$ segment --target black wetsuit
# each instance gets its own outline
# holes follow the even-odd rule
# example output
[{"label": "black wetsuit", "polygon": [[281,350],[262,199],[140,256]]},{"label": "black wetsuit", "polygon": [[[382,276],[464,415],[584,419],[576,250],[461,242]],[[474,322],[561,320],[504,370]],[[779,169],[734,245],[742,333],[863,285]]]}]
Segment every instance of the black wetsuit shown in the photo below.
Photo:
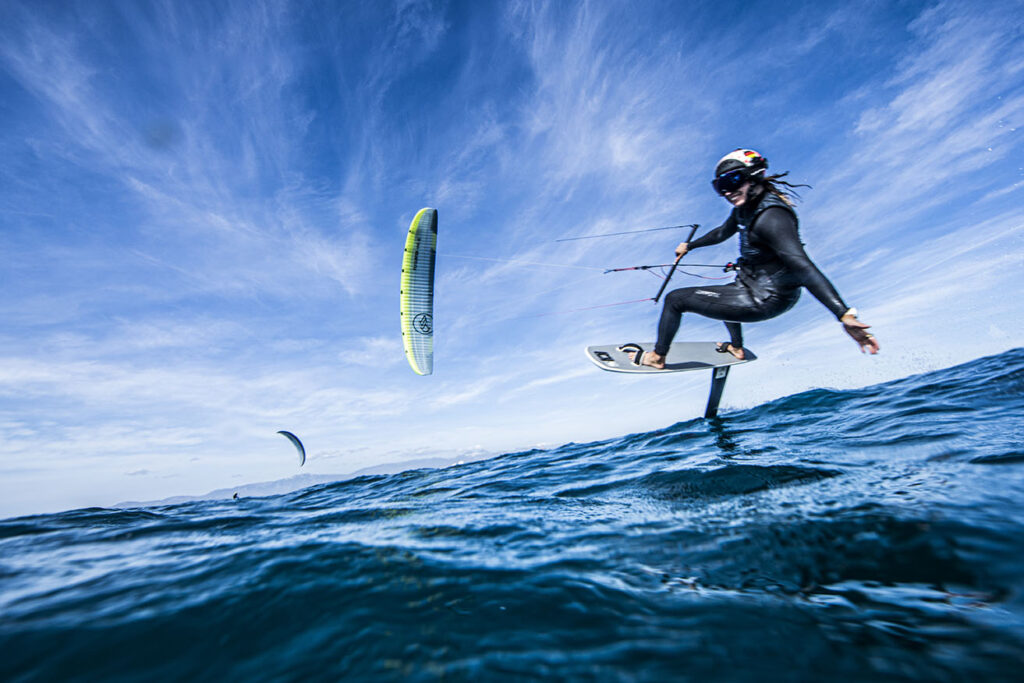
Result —
[{"label": "black wetsuit", "polygon": [[658,328],[658,340],[654,350],[660,355],[666,355],[679,326],[682,313],[693,312],[710,318],[724,321],[730,335],[730,343],[735,347],[743,347],[742,331],[739,323],[763,321],[775,317],[791,308],[797,302],[802,286],[806,288],[839,319],[848,309],[833,286],[808,257],[799,238],[797,217],[794,210],[773,193],[765,191],[752,205],[735,208],[724,223],[689,244],[689,250],[720,243],[738,232],[740,237],[739,273],[735,281],[726,285],[677,289],[667,295]]}]

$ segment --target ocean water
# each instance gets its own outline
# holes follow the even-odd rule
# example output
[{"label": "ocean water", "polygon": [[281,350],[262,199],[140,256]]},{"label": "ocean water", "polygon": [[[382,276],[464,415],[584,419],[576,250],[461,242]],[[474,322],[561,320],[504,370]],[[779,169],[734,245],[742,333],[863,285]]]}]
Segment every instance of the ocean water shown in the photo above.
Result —
[{"label": "ocean water", "polygon": [[299,680],[891,681],[1023,680],[1024,670],[1024,348],[952,368],[854,391],[813,390],[709,421],[696,419],[613,440],[516,453],[456,467],[363,477],[279,496],[129,509],[86,509],[0,521],[0,680]]}]

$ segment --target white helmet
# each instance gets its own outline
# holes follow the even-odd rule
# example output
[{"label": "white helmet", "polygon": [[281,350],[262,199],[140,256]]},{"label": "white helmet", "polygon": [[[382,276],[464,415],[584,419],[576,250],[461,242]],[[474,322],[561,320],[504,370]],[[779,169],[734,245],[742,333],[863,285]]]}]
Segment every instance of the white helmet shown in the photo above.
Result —
[{"label": "white helmet", "polygon": [[738,148],[718,161],[715,170],[716,177],[733,170],[744,169],[749,177],[763,175],[768,166],[767,159],[754,150]]}]

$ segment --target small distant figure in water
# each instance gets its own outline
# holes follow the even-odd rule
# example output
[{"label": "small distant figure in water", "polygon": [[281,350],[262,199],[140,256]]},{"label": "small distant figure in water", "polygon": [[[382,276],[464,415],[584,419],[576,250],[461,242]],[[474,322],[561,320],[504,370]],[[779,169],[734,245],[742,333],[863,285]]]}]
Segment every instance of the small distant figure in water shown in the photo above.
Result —
[{"label": "small distant figure in water", "polygon": [[236,491],[233,495],[233,499],[238,499],[239,497],[238,493]]},{"label": "small distant figure in water", "polygon": [[738,232],[740,241],[740,257],[737,263],[738,276],[734,282],[725,285],[676,289],[666,296],[658,328],[658,338],[654,350],[643,354],[641,364],[664,369],[666,355],[679,327],[683,313],[691,312],[724,322],[731,340],[718,344],[718,351],[744,359],[741,323],[764,321],[786,312],[797,302],[802,288],[806,288],[833,313],[864,353],[878,354],[880,347],[876,338],[866,331],[870,326],[858,320],[856,309],[846,305],[830,282],[807,256],[798,233],[798,221],[791,194],[783,189],[798,187],[780,179],[789,173],[767,176],[768,161],[761,155],[750,149],[738,149],[723,157],[717,164],[712,185],[734,208],[723,224],[690,243],[680,243],[676,249],[677,263],[688,251],[720,243]]}]

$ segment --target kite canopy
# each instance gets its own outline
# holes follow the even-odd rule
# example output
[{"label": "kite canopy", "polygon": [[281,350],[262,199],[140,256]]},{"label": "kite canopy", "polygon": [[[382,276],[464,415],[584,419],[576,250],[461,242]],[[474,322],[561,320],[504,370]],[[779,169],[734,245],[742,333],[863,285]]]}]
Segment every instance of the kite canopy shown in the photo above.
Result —
[{"label": "kite canopy", "polygon": [[295,446],[300,458],[300,468],[304,465],[306,457],[305,450],[303,445],[297,436],[290,432],[284,430],[276,432],[284,436]]},{"label": "kite canopy", "polygon": [[433,295],[437,226],[437,210],[432,208],[422,208],[412,220],[405,246],[402,273],[400,310],[403,341],[405,354],[414,372],[421,375],[430,375],[433,370]]}]

